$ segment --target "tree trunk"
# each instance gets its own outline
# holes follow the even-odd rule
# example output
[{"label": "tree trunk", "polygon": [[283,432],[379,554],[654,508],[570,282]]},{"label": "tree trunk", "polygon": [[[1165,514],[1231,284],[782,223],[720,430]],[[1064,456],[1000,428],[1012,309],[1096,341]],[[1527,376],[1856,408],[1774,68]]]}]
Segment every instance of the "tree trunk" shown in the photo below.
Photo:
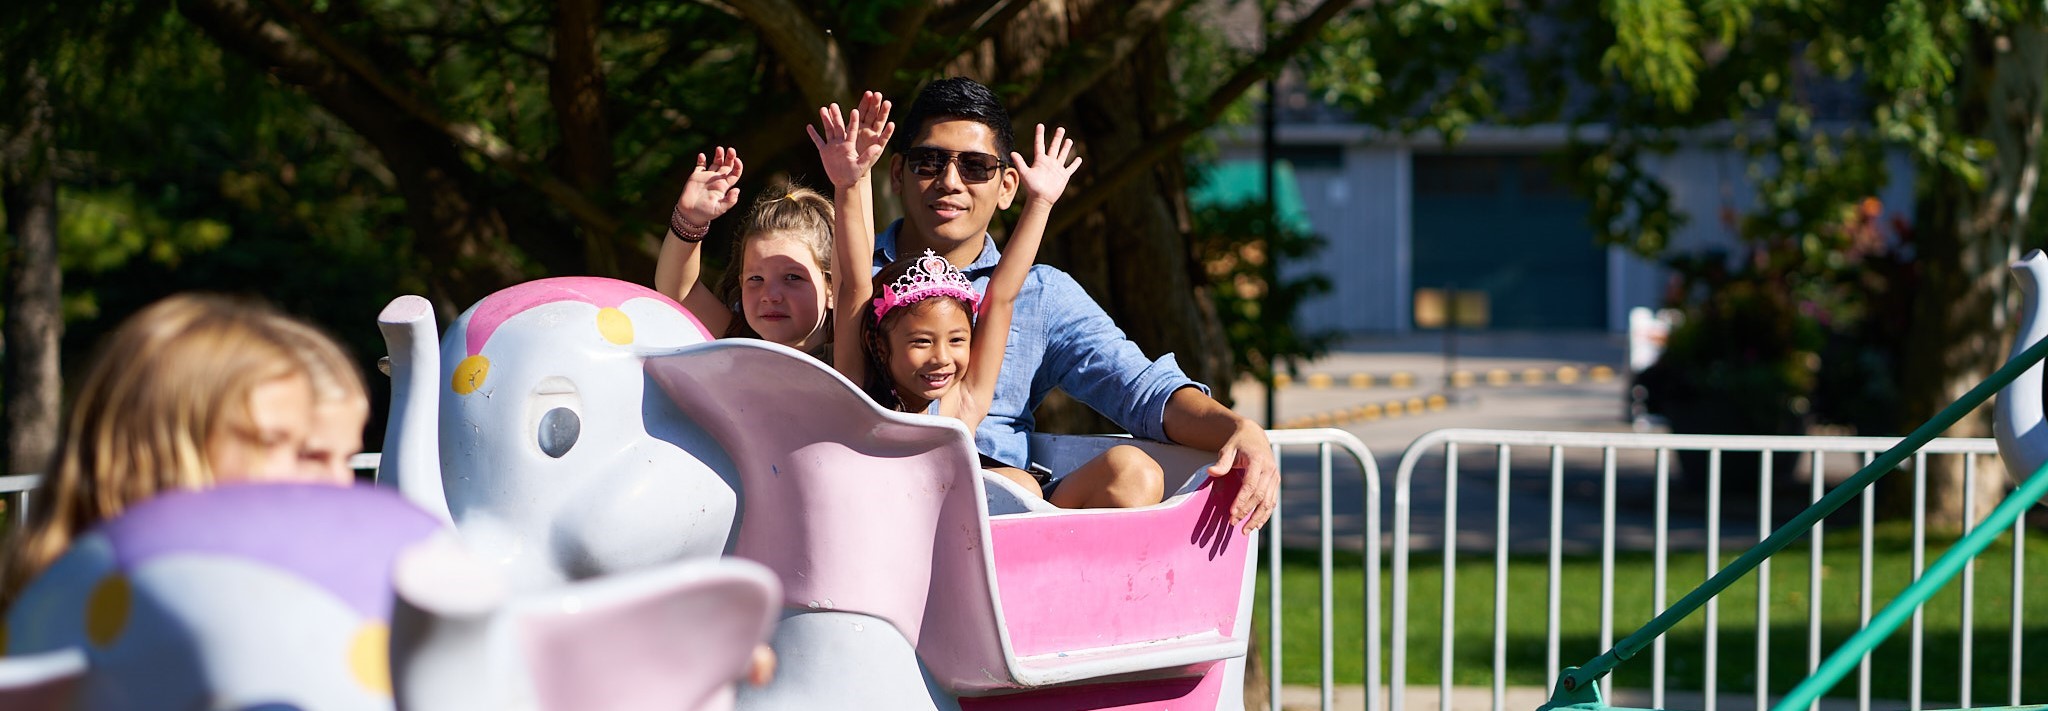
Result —
[{"label": "tree trunk", "polygon": [[24,120],[4,156],[10,173],[0,177],[0,200],[4,205],[11,246],[4,324],[6,365],[4,374],[5,416],[7,431],[7,472],[17,474],[45,470],[57,445],[61,402],[60,344],[63,329],[57,235],[56,184],[52,176],[53,132],[45,81],[32,66],[25,76]]},{"label": "tree trunk", "polygon": [[[563,0],[556,5],[553,62],[549,70],[550,97],[561,136],[559,152],[564,173],[570,184],[590,195],[608,194],[613,187],[614,161],[612,134],[605,115],[605,81],[599,53],[599,31],[603,18],[603,3],[598,0]],[[587,268],[593,274],[617,277],[619,270],[614,235],[602,227],[586,224],[582,228]]]},{"label": "tree trunk", "polygon": [[[1111,188],[1114,194],[1074,222],[1072,228],[1047,235],[1040,260],[1069,272],[1108,312],[1117,323],[1151,358],[1173,353],[1188,376],[1215,388],[1219,397],[1227,397],[1230,351],[1206,288],[1206,277],[1192,258],[1181,160],[1173,158],[1156,163],[1144,178]],[[1163,31],[1154,29],[1114,68],[1046,120],[1082,137],[1078,147],[1087,162],[1069,189],[1068,199],[1095,189],[1094,175],[1139,155],[1156,138],[1157,128],[1170,123],[1175,109]],[[1036,84],[1047,59],[1063,47],[1090,42],[1096,34],[1117,32],[1120,28],[1097,20],[1124,12],[1118,3],[1082,0],[1051,6],[1034,6],[1021,13],[1000,37],[994,52],[966,57],[954,70],[987,77],[991,84]],[[1038,410],[1039,427],[1047,432],[1111,432],[1106,421],[1073,400],[1054,398]],[[1018,152],[1028,154],[1033,125],[1014,125]]]},{"label": "tree trunk", "polygon": [[[1982,166],[1983,180],[1978,186],[1939,164],[1925,166],[1913,245],[1921,273],[1912,308],[1902,393],[1905,409],[1901,432],[1912,429],[1967,392],[2001,363],[2011,334],[2005,333],[2011,306],[2007,265],[2016,259],[2030,216],[2030,198],[2038,181],[2048,68],[2048,31],[2030,25],[2000,34],[1978,23],[1973,26],[1967,60],[1958,68],[1956,126],[1960,134],[1987,139],[1993,146]],[[1987,514],[2003,492],[2004,477],[1980,471],[1976,491],[1966,490],[1961,458],[1944,457],[1928,466],[1926,513],[1932,526],[1961,527],[1966,499],[1975,496],[1977,517]],[[1911,478],[1902,472],[1888,479],[1881,498],[1892,510],[1911,510]],[[1989,408],[1981,408],[1944,434],[1961,437],[1989,437]]]}]

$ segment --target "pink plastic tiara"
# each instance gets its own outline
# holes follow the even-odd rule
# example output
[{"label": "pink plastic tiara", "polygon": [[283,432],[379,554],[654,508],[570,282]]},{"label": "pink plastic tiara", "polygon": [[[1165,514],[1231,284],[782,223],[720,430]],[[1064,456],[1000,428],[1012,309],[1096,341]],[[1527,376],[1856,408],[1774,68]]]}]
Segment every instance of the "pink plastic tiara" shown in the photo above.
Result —
[{"label": "pink plastic tiara", "polygon": [[958,298],[967,302],[971,309],[978,307],[981,298],[961,271],[944,258],[937,256],[933,250],[928,249],[911,266],[906,273],[892,284],[884,286],[881,295],[874,298],[877,321],[896,308],[927,299],[942,296]]}]

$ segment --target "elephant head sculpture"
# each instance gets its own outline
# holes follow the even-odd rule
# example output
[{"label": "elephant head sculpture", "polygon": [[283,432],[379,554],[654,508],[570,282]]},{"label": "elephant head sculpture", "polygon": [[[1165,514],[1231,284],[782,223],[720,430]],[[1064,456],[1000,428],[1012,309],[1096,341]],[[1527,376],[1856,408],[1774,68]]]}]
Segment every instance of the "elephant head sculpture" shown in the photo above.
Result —
[{"label": "elephant head sculpture", "polygon": [[759,565],[739,560],[685,560],[526,593],[507,591],[500,568],[475,559],[436,518],[389,492],[376,489],[277,484],[231,486],[171,494],[146,502],[83,537],[25,591],[8,614],[7,657],[0,659],[0,707],[26,711],[160,709],[426,709],[430,711],[671,708],[707,711],[732,707],[733,687],[773,625],[779,592],[773,575]]},{"label": "elephant head sculpture", "polygon": [[642,367],[644,355],[711,340],[704,328],[674,301],[645,287],[606,278],[548,278],[511,287],[485,298],[456,319],[435,349],[431,306],[416,295],[398,298],[379,317],[392,358],[393,405],[379,480],[395,482],[408,498],[453,522],[470,550],[483,560],[502,566],[512,589],[523,590],[690,557],[715,556],[727,549],[739,506],[732,467],[719,446],[650,385]]},{"label": "elephant head sculpture", "polygon": [[389,658],[392,566],[400,551],[444,528],[433,517],[388,492],[312,485],[252,484],[165,495],[141,504],[86,534],[26,589],[7,613],[6,666],[45,666],[68,655],[77,660],[63,689],[22,696],[0,683],[0,706],[103,710],[176,708],[247,709],[390,709],[393,702]]}]

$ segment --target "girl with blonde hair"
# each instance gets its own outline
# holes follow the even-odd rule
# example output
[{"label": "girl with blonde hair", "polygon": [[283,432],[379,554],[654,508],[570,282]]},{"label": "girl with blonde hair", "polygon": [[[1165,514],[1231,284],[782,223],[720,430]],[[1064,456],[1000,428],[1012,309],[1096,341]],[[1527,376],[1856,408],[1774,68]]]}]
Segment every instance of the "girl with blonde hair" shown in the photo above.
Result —
[{"label": "girl with blonde hair", "polygon": [[33,496],[26,529],[10,545],[0,569],[0,602],[10,602],[25,584],[65,551],[79,533],[163,492],[240,481],[330,481],[301,460],[315,416],[318,350],[340,350],[324,335],[260,303],[211,295],[181,294],[162,299],[130,317],[103,340],[66,419],[54,460]]},{"label": "girl with blonde hair", "polygon": [[718,147],[707,166],[705,155],[697,156],[697,166],[677,201],[657,264],[655,289],[681,303],[716,337],[748,337],[771,341],[820,356],[827,356],[832,332],[830,321],[834,216],[834,201],[809,188],[778,182],[757,198],[743,220],[722,278],[714,289],[702,283],[701,246],[712,221],[735,206],[740,198],[736,184],[744,169],[736,149]]}]

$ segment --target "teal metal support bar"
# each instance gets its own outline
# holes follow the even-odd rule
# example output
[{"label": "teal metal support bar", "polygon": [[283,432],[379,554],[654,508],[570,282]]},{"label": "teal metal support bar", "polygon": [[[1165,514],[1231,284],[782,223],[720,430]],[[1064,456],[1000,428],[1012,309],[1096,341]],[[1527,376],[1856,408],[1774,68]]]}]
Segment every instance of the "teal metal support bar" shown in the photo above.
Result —
[{"label": "teal metal support bar", "polygon": [[[1819,521],[1840,508],[1919,449],[1990,398],[2025,371],[2048,355],[2048,339],[2035,343],[1873,461],[1864,468],[1782,526],[1658,616],[1595,659],[1561,673],[1555,688],[1558,693],[1574,692],[1604,677],[1623,661],[1634,657],[1665,632],[1806,532]],[[1553,703],[1566,701],[1554,695]]]},{"label": "teal metal support bar", "polygon": [[1912,583],[1877,614],[1864,629],[1860,630],[1827,658],[1814,674],[1803,681],[1776,705],[1773,711],[1793,711],[1806,708],[1832,687],[1911,616],[1913,612],[1941,589],[2048,492],[2048,464],[2033,473],[1983,521],[1933,563],[1921,577]]}]

